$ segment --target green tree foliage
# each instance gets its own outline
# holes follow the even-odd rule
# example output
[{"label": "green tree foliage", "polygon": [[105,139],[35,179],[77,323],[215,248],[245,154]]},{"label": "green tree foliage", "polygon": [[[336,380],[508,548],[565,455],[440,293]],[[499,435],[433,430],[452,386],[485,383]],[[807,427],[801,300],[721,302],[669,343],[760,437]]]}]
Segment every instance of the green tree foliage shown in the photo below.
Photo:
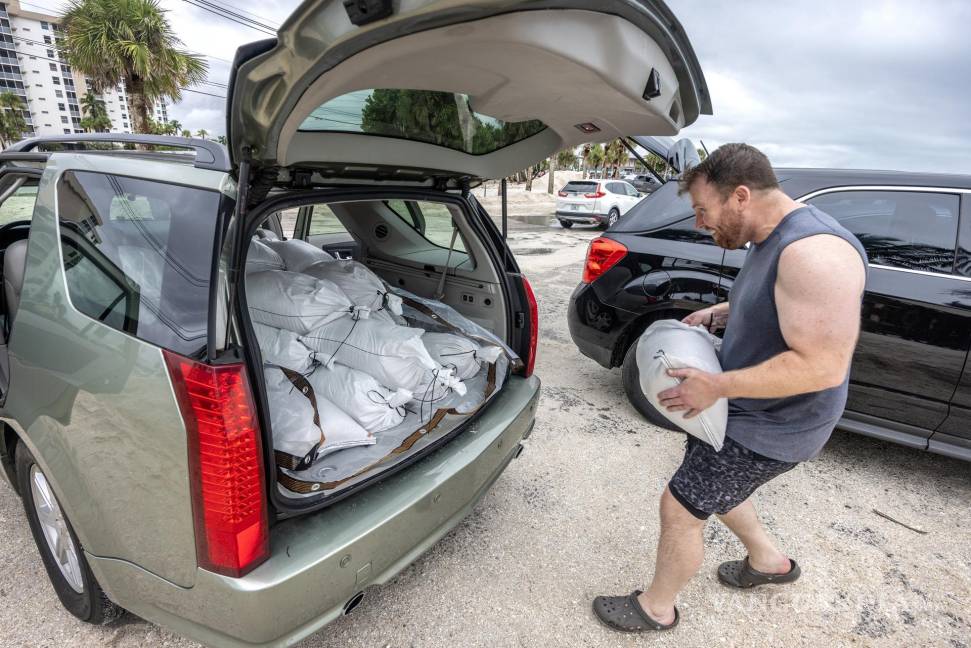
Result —
[{"label": "green tree foliage", "polygon": [[204,140],[208,138],[209,132],[204,129],[200,129],[196,131],[196,136]]},{"label": "green tree foliage", "polygon": [[604,151],[604,166],[612,168],[611,177],[617,177],[619,168],[627,162],[628,157],[627,149],[619,139],[614,139],[607,144]]},{"label": "green tree foliage", "polygon": [[573,149],[565,149],[557,153],[556,159],[557,163],[557,168],[564,169],[571,169],[577,164],[577,156]]},{"label": "green tree foliage", "polygon": [[101,92],[118,84],[119,80],[124,82],[131,100],[133,131],[140,133],[149,133],[149,106],[161,97],[174,102],[181,99],[181,88],[206,80],[207,65],[203,58],[180,49],[181,41],[177,38],[157,0],[69,0],[63,21],[66,37],[62,46],[63,53],[69,64],[91,80],[95,91]]},{"label": "green tree foliage", "polygon": [[112,127],[112,122],[108,114],[105,103],[102,99],[98,98],[96,94],[90,90],[82,97],[80,102],[83,116],[80,123],[81,127],[90,132],[109,132]]},{"label": "green tree foliage", "polygon": [[587,153],[586,159],[588,168],[597,169],[604,163],[605,157],[604,147],[599,143],[596,144],[592,145]]},{"label": "green tree foliage", "polygon": [[546,126],[535,120],[509,123],[493,120],[485,120],[472,112],[465,95],[422,90],[376,89],[366,98],[361,115],[361,131],[365,133],[406,138],[473,153],[486,153],[508,145],[537,133]]},{"label": "green tree foliage", "polygon": [[26,108],[23,100],[13,92],[1,92],[0,97],[0,148],[4,148],[8,145],[22,138],[24,133],[29,129],[23,116],[23,112]]}]

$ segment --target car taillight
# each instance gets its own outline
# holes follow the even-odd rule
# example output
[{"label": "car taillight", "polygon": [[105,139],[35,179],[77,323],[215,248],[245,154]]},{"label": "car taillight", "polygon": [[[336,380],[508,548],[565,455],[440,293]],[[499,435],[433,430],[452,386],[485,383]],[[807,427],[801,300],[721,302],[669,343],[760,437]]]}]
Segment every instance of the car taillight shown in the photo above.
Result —
[{"label": "car taillight", "polygon": [[531,376],[534,370],[537,352],[538,334],[538,305],[534,293],[528,280],[523,275],[522,280],[528,304],[530,323],[530,333],[528,350],[528,356],[525,360],[525,377]]},{"label": "car taillight", "polygon": [[569,194],[565,191],[559,191],[558,194],[559,197],[567,197]]},{"label": "car taillight", "polygon": [[593,193],[585,193],[584,196],[586,198],[595,199],[600,198],[605,196],[607,194],[603,190],[602,186],[597,185],[597,191]]},{"label": "car taillight", "polygon": [[627,248],[622,244],[612,239],[600,237],[593,240],[589,246],[582,278],[582,283],[590,283],[599,277],[621,260],[627,253]]},{"label": "car taillight", "polygon": [[267,558],[269,545],[267,511],[260,430],[244,364],[212,366],[163,350],[177,400],[181,410],[188,436],[190,478],[198,563],[203,569],[238,578],[250,571]]}]

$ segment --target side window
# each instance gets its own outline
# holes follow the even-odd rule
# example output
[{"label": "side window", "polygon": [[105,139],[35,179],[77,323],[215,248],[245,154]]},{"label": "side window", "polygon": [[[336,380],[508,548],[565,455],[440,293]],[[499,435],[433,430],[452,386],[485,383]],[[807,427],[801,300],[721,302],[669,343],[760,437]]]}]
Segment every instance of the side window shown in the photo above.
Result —
[{"label": "side window", "polygon": [[217,192],[146,180],[89,172],[67,171],[57,185],[59,219],[65,275],[72,304],[85,315],[151,343],[191,356],[205,346],[208,320],[209,288],[216,223],[220,209],[229,210],[232,204]]},{"label": "side window", "polygon": [[628,196],[637,197],[640,195],[636,188],[629,184],[624,184]]},{"label": "side window", "polygon": [[292,208],[278,212],[280,223],[284,238],[289,239],[293,238],[295,233],[295,229],[298,213],[298,208]]},{"label": "side window", "polygon": [[959,197],[953,194],[907,191],[845,191],[825,194],[808,201],[837,220],[860,240],[868,255],[870,263],[898,268],[948,273],[953,271],[958,223]]},{"label": "side window", "polygon": [[610,182],[606,184],[606,186],[608,191],[615,194],[626,195],[626,191],[621,183],[614,182]]},{"label": "side window", "polygon": [[318,204],[313,206],[313,211],[311,216],[308,234],[310,236],[336,234],[348,234],[346,229],[328,205],[324,204]]},{"label": "side window", "polygon": [[29,176],[6,175],[0,181],[0,196],[7,195],[6,199],[0,205],[0,226],[17,221],[31,221],[37,196],[38,180]]},{"label": "side window", "polygon": [[[454,225],[451,213],[446,205],[441,203],[422,201],[412,201],[415,213],[414,218],[420,220],[423,226],[417,230],[429,241],[442,248],[448,248],[452,241]],[[459,251],[467,251],[461,233],[455,239],[453,249]]]},{"label": "side window", "polygon": [[[436,246],[447,249],[452,242],[453,226],[452,216],[446,204],[426,201],[408,201],[397,199],[384,201],[386,206],[424,238]],[[467,248],[460,233],[455,239],[453,250],[465,252]]]}]

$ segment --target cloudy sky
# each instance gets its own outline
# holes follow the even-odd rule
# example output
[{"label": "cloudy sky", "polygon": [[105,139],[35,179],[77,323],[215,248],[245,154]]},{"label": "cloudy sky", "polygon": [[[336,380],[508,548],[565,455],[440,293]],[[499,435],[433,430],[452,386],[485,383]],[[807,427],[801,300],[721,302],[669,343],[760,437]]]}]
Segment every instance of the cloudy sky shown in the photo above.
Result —
[{"label": "cloudy sky", "polygon": [[[695,47],[713,98],[715,116],[704,116],[683,133],[711,148],[728,141],[746,141],[762,148],[777,165],[856,167],[971,173],[971,2],[939,0],[933,2],[816,0],[809,2],[668,0]],[[235,48],[241,43],[263,38],[267,35],[212,15],[182,0],[161,0],[174,26],[189,50],[208,55],[212,84],[226,84]],[[224,101],[215,95],[225,95],[224,85],[203,85],[188,93],[169,113],[192,131],[203,128],[216,135],[224,132]],[[282,21],[298,1],[235,0],[231,5],[275,25]],[[33,0],[32,5],[58,6],[57,0]]]}]

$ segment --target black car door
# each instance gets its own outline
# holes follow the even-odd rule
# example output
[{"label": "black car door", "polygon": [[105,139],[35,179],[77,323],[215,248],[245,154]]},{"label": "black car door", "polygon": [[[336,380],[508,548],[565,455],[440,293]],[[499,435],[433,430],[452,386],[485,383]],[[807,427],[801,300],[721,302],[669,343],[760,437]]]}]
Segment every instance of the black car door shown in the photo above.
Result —
[{"label": "black car door", "polygon": [[861,240],[869,257],[869,271],[862,313],[861,333],[851,371],[851,384],[845,417],[927,438],[948,416],[948,405],[961,376],[971,338],[971,283],[957,270],[955,251],[959,220],[960,192],[943,189],[896,187],[843,187],[820,190],[802,198],[804,202],[814,205],[838,220]]},{"label": "black car door", "polygon": [[[971,368],[966,360],[964,369],[950,405],[948,416],[929,440],[929,450],[971,461]],[[964,304],[971,303],[971,192],[964,192],[961,198],[961,219],[959,231],[959,241],[955,272],[960,276],[965,278],[964,288],[958,297]]]}]

